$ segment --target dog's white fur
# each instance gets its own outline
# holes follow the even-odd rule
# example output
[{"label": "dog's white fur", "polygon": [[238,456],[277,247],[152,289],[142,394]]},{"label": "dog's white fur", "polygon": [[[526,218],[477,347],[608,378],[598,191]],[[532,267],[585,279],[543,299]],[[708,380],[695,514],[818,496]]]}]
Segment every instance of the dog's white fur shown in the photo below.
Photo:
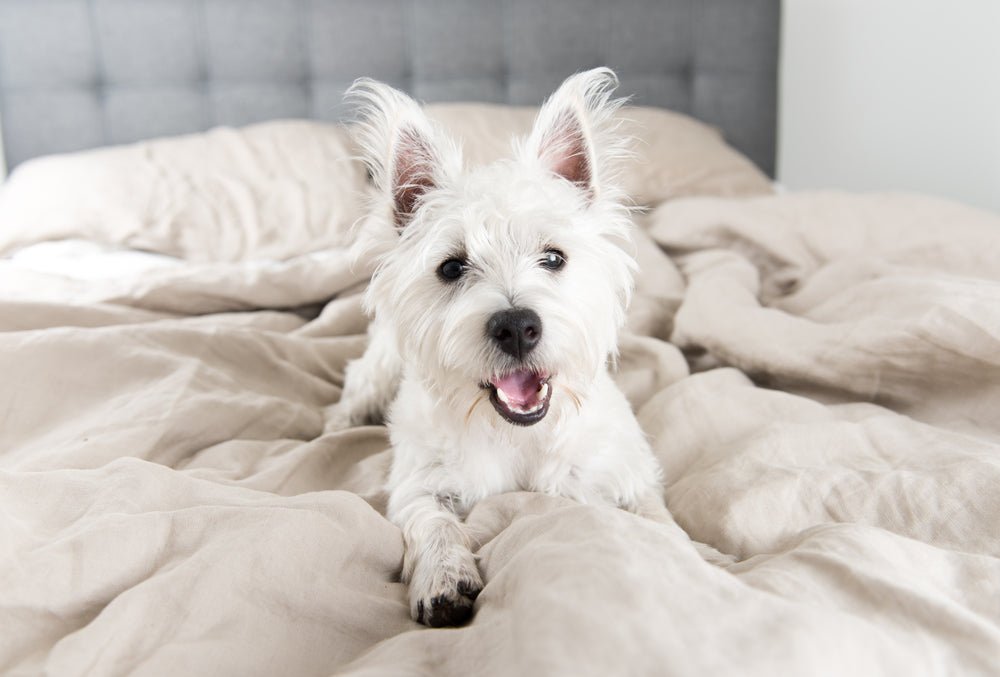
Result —
[{"label": "dog's white fur", "polygon": [[[511,490],[530,490],[657,515],[664,513],[659,467],[626,399],[608,374],[632,290],[635,263],[627,251],[631,221],[612,172],[627,143],[617,134],[614,114],[620,103],[609,96],[616,82],[611,70],[596,69],[570,77],[541,108],[531,135],[515,142],[513,157],[482,168],[465,169],[459,147],[431,122],[411,98],[383,84],[361,79],[350,90],[365,112],[356,132],[379,195],[366,234],[380,254],[365,304],[374,315],[367,352],[348,367],[339,413],[354,425],[386,415],[395,456],[389,480],[388,517],[403,530],[406,548],[403,579],[409,582],[411,615],[430,625],[462,623],[483,583],[462,522],[469,509],[483,497]],[[518,369],[548,375],[549,408],[542,419],[528,426],[511,423],[490,401],[490,381]],[[506,353],[486,329],[495,313],[526,307],[541,320],[540,340],[528,354],[517,356]],[[464,263],[460,279],[448,280],[440,272],[442,263],[453,259]],[[561,268],[545,264],[552,251],[565,256]]]}]

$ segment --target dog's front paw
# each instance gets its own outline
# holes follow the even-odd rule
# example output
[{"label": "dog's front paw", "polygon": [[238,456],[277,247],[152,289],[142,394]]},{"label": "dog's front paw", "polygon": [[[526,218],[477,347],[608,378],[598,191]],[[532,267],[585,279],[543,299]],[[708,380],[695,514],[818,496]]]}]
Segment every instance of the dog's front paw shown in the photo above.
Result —
[{"label": "dog's front paw", "polygon": [[411,615],[413,619],[430,627],[458,626],[468,622],[473,614],[474,603],[483,586],[482,579],[470,552],[461,563],[456,564],[428,563],[424,566],[417,566],[410,584],[410,593]]},{"label": "dog's front paw", "polygon": [[324,417],[325,423],[324,428],[324,432],[333,432],[343,430],[352,427],[350,418],[350,414],[344,402],[338,402],[325,408],[324,413]]},{"label": "dog's front paw", "polygon": [[373,407],[366,407],[363,403],[359,405],[355,401],[343,400],[327,407],[324,411],[325,425],[324,432],[334,432],[353,427],[368,425],[381,425],[385,422],[380,412]]}]

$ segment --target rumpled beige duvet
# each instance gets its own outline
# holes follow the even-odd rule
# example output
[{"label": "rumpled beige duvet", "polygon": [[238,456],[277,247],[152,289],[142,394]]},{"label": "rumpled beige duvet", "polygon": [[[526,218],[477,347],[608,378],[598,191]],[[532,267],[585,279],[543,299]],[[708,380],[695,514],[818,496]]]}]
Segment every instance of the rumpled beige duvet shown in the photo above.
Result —
[{"label": "rumpled beige duvet", "polygon": [[[530,493],[499,495],[478,504],[468,519],[486,584],[470,626],[429,630],[410,621],[400,580],[401,533],[382,516],[389,454],[384,428],[331,429],[324,413],[338,399],[345,362],[363,352],[365,322],[357,292],[366,270],[337,247],[273,262],[183,263],[89,283],[11,265],[0,268],[0,666],[6,675],[108,675],[970,675],[1000,673],[1000,217],[916,196],[815,193],[743,198],[685,198],[669,201],[645,216],[637,247],[642,270],[618,373],[666,473],[665,497],[679,527],[673,528],[618,511]],[[721,568],[702,561],[687,536],[732,556],[736,563]]]}]

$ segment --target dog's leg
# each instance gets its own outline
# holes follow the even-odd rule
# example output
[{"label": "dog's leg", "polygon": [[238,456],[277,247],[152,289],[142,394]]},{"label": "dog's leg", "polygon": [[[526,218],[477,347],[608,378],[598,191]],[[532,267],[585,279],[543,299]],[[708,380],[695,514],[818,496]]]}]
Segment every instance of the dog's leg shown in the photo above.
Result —
[{"label": "dog's leg", "polygon": [[394,336],[389,328],[385,327],[376,319],[369,327],[369,344],[363,356],[349,363],[346,368],[344,386],[340,400],[327,411],[328,428],[337,429],[354,426],[382,423],[386,412],[398,389],[403,367]]},{"label": "dog's leg", "polygon": [[462,625],[472,616],[474,600],[484,586],[463,525],[456,514],[449,509],[449,499],[431,495],[415,487],[403,484],[391,493],[388,510],[389,518],[403,530],[405,549],[402,578],[409,586],[410,613],[413,619],[432,627]]}]

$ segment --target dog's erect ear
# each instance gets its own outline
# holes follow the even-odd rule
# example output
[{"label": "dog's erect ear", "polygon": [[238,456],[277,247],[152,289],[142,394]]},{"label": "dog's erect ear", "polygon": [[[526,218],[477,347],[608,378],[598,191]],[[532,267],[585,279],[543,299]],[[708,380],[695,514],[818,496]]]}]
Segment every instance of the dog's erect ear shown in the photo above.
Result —
[{"label": "dog's erect ear", "polygon": [[398,130],[391,158],[392,164],[390,178],[395,223],[398,228],[404,227],[414,212],[420,197],[437,185],[436,171],[438,166],[428,138],[413,128],[408,127]]},{"label": "dog's erect ear", "polygon": [[616,133],[618,123],[613,114],[625,103],[623,99],[611,99],[611,94],[618,82],[614,73],[608,68],[598,68],[570,76],[541,107],[525,149],[528,155],[538,159],[545,168],[578,186],[591,201],[598,198],[612,168],[612,161],[625,152],[625,139]]},{"label": "dog's erect ear", "polygon": [[353,133],[376,187],[386,196],[392,207],[393,220],[398,229],[404,228],[410,221],[419,204],[419,199],[430,190],[440,185],[445,169],[445,152],[455,155],[457,151],[432,125],[416,101],[392,87],[367,78],[356,80],[347,93],[347,97],[358,104],[362,119],[353,126]]}]

